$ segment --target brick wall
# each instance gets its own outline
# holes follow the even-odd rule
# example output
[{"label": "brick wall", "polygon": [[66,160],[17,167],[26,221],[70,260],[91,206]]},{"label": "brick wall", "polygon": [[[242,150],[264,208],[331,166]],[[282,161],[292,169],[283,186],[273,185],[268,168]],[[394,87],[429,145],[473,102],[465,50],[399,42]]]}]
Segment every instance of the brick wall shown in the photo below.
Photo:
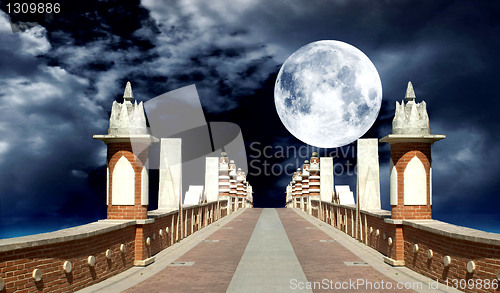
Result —
[{"label": "brick wall", "polygon": [[311,207],[312,215],[315,217],[319,218],[319,205],[320,207],[319,201],[311,201]]},{"label": "brick wall", "polygon": [[[169,213],[153,213],[148,220],[126,221],[120,224],[106,221],[70,228],[71,232],[63,232],[59,231],[48,233],[43,236],[36,235],[10,239],[0,240],[0,276],[5,282],[5,287],[0,293],[42,292],[63,292],[76,291],[104,280],[128,269],[134,265],[134,261],[147,259],[180,240],[180,233],[176,233],[180,223],[177,210]],[[187,236],[204,227],[211,222],[207,217],[203,220],[212,209],[212,215],[217,215],[217,202],[188,207],[183,210],[184,216],[188,216],[184,226]],[[31,277],[34,269],[42,270],[42,280],[37,282]],[[63,272],[63,264],[66,260],[72,263],[72,271],[68,273]],[[95,256],[95,267],[90,267],[87,262],[89,256]],[[91,237],[85,234],[88,227],[95,227]],[[71,240],[58,240],[57,237],[66,237],[71,234]],[[197,220],[191,221],[192,211],[196,216]],[[110,250],[111,258],[106,257],[106,250]],[[120,248],[123,243],[125,251],[121,253]],[[228,205],[223,200],[220,205]],[[150,244],[146,245],[149,237]]]},{"label": "brick wall", "polygon": [[115,205],[107,205],[107,218],[110,219],[126,220],[131,219],[147,219],[147,206],[135,206]]},{"label": "brick wall", "polygon": [[[378,217],[373,216],[362,212],[362,218],[366,217],[367,226],[366,228],[367,230],[365,244],[378,251],[384,255],[390,257],[394,253],[389,249],[388,240],[387,242],[388,237],[395,238],[395,231],[394,226],[384,222],[384,218]],[[370,228],[372,229],[370,234]]]},{"label": "brick wall", "polygon": [[[466,285],[458,289],[467,292],[499,292],[500,290],[490,287],[489,289],[479,288],[479,283],[500,284],[500,239],[499,235],[437,222],[437,227],[451,227],[454,237],[446,236],[447,230],[439,228],[429,231],[429,222],[424,223],[410,220],[394,220],[390,218],[390,212],[381,210],[377,213],[373,211],[361,211],[359,223],[360,235],[359,240],[379,252],[383,255],[395,260],[403,260],[405,266],[434,280],[439,280],[442,284],[447,282],[452,287],[454,280],[465,282],[475,282],[473,286]],[[355,238],[354,230],[356,217],[355,206],[345,206],[332,203],[322,202],[321,204],[323,213],[318,218]],[[467,272],[467,265],[469,261],[475,262],[476,270],[472,273]],[[452,261],[448,267],[444,266],[443,257],[450,256]],[[431,260],[426,257],[430,248],[434,254]],[[418,252],[414,253],[414,244],[418,244]],[[388,240],[390,236],[393,243],[389,245]],[[467,238],[465,234],[476,235]],[[311,201],[314,206],[317,201]]]},{"label": "brick wall", "polygon": [[[403,230],[404,236],[404,245],[405,265],[411,269],[420,273],[434,280],[438,279],[443,284],[447,278],[449,283],[454,282],[451,280],[465,280],[468,282],[484,282],[488,280],[492,281],[497,279],[497,274],[500,270],[500,245],[494,245],[464,240],[454,238],[440,235],[405,225]],[[477,283],[471,288],[461,288],[461,290],[468,292],[498,292],[497,290],[478,288]],[[476,264],[476,269],[474,273],[467,272],[467,262],[472,261]],[[450,255],[452,261],[449,267],[444,267],[443,258]],[[430,259],[426,256],[430,248],[433,252],[433,257]],[[418,253],[413,252],[414,244],[418,244]]]},{"label": "brick wall", "polygon": [[227,216],[228,212],[228,207],[229,209],[228,202],[229,201],[220,201],[220,211],[221,217],[223,217]]},{"label": "brick wall", "polygon": [[[52,292],[75,291],[99,282],[117,274],[133,266],[135,245],[135,226],[130,226],[122,229],[84,239],[7,251],[0,253],[0,273],[5,282],[5,287],[2,293],[19,292],[35,292],[39,291]],[[32,277],[33,269],[40,269],[43,273],[42,281],[36,282]],[[69,273],[63,272],[63,265],[64,261],[71,261],[73,270]],[[87,258],[91,255],[95,257],[95,267],[90,267],[87,263]],[[111,259],[107,259],[105,255],[107,249],[111,249]],[[120,252],[121,243],[125,245],[125,253]]]}]

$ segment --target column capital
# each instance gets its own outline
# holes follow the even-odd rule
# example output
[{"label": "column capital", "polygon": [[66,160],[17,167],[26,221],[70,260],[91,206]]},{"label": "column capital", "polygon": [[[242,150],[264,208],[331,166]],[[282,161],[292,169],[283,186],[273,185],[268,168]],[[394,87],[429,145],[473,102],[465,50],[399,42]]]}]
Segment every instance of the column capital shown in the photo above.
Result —
[{"label": "column capital", "polygon": [[429,135],[407,134],[389,134],[380,139],[380,142],[392,144],[399,143],[406,143],[410,142],[423,143],[429,143],[431,144],[435,142],[446,138],[446,135],[435,135],[429,134]]},{"label": "column capital", "polygon": [[125,134],[111,135],[107,134],[109,135],[93,135],[93,138],[99,140],[103,141],[105,144],[114,143],[128,142],[141,143],[155,143],[159,141],[159,139],[149,134]]}]

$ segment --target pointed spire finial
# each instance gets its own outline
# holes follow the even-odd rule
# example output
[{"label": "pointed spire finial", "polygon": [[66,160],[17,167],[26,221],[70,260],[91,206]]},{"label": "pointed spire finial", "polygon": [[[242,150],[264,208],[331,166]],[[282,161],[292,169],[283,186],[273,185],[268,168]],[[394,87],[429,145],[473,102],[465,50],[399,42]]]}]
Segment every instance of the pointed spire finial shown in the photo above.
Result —
[{"label": "pointed spire finial", "polygon": [[416,97],[415,94],[411,81],[409,81],[405,97],[406,101],[414,101]]},{"label": "pointed spire finial", "polygon": [[133,99],[133,95],[130,81],[128,81],[126,85],[123,97],[125,101],[132,101]]}]

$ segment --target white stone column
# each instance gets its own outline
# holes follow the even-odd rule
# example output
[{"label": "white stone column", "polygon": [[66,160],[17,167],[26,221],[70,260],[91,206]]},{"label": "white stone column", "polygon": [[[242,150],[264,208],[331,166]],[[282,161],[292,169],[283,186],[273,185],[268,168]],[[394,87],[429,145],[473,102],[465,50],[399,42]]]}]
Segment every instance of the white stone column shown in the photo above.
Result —
[{"label": "white stone column", "polygon": [[333,172],[334,174],[333,165],[333,158],[329,157],[320,157],[320,195],[321,201],[329,202],[333,202],[334,188],[334,181]]},{"label": "white stone column", "polygon": [[357,193],[359,197],[359,207],[361,210],[372,209],[381,209],[380,192],[379,165],[378,154],[378,139],[358,139],[357,144]]},{"label": "white stone column", "polygon": [[219,157],[206,157],[205,174],[205,190],[206,198],[207,202],[213,202],[218,200],[219,190]]},{"label": "white stone column", "polygon": [[158,209],[178,209],[182,196],[182,168],[181,145],[181,138],[162,138],[161,141],[160,166],[159,183],[158,205]]}]

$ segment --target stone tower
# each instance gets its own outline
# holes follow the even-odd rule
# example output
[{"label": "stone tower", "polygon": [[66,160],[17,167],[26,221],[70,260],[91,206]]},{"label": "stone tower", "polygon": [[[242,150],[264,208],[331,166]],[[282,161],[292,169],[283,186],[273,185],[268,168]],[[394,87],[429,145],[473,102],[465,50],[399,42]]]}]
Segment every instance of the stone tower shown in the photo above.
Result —
[{"label": "stone tower", "polygon": [[393,122],[393,133],[384,137],[379,141],[389,143],[391,147],[390,174],[390,193],[391,215],[392,219],[432,219],[432,188],[431,145],[435,142],[445,138],[445,135],[432,135],[429,126],[429,119],[424,101],[416,103],[416,97],[411,83],[409,81],[405,97],[406,102],[396,103],[396,110]]},{"label": "stone tower", "polygon": [[123,97],[124,103],[113,102],[107,135],[94,135],[93,138],[103,141],[107,146],[107,219],[147,219],[147,208],[149,203],[148,176],[147,164],[148,160],[148,148],[151,143],[159,141],[149,134],[146,125],[146,120],[142,103],[132,102],[133,96],[131,84],[127,82]]}]

